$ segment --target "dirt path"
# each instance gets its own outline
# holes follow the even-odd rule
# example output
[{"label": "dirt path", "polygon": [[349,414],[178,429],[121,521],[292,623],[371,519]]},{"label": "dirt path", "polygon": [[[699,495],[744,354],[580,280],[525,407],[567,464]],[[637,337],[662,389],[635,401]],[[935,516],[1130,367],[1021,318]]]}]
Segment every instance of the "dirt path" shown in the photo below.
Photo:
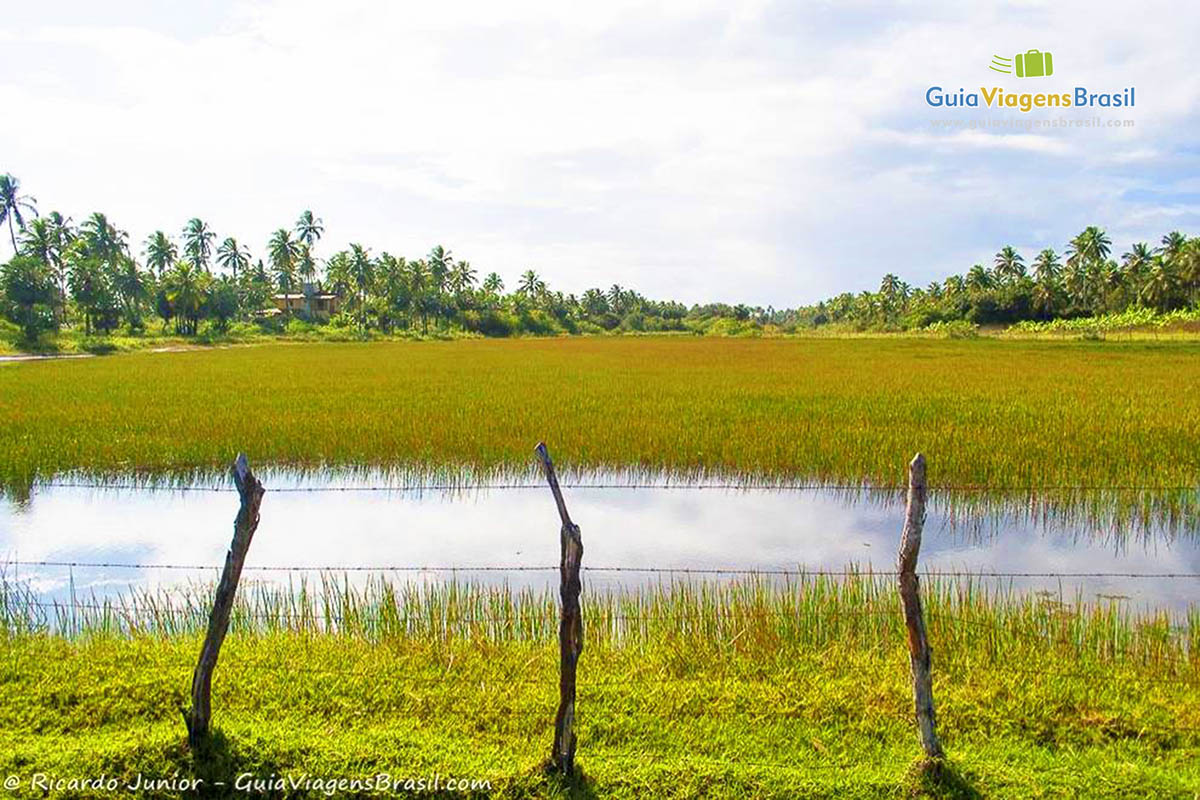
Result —
[{"label": "dirt path", "polygon": [[0,355],[0,365],[14,363],[30,361],[89,358],[96,357],[92,354],[84,353],[82,354],[38,355],[31,354],[13,355]]}]

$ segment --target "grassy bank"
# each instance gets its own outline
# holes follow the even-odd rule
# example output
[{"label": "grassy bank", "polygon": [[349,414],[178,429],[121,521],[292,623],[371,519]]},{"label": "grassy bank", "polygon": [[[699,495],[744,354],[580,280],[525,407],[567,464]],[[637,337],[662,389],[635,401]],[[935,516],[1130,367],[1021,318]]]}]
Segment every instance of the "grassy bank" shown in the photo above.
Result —
[{"label": "grassy bank", "polygon": [[146,328],[134,331],[123,328],[111,333],[89,335],[77,328],[44,334],[35,341],[24,340],[18,327],[0,319],[0,356],[31,355],[107,355],[145,351],[184,350],[278,343],[293,343],[435,340],[470,338],[471,334],[459,331],[449,332],[434,331],[425,336],[415,331],[385,335],[377,331],[363,335],[355,329],[310,323],[297,319],[268,326],[245,322],[233,323],[224,329],[208,325],[196,335],[181,336],[168,325],[151,322]]},{"label": "grassy bank", "polygon": [[255,463],[309,467],[375,465],[428,474],[528,471],[532,444],[544,438],[565,467],[655,470],[697,476],[715,473],[745,479],[901,484],[905,464],[917,449],[928,454],[932,486],[987,485],[1010,487],[1194,487],[1200,474],[1200,395],[1186,388],[1200,383],[1200,344],[918,340],[747,340],[647,337],[634,339],[476,340],[450,342],[283,345],[9,365],[0,370],[0,482],[13,488],[72,470],[96,476],[182,476],[225,469],[233,453],[244,449]]},{"label": "grassy bank", "polygon": [[[679,584],[622,596],[585,593],[586,646],[580,666],[579,757],[585,777],[576,797],[903,797],[916,792],[947,796],[1189,797],[1200,788],[1200,715],[1194,702],[1200,671],[1195,655],[1200,618],[1172,631],[1163,618],[1136,619],[1108,608],[1084,607],[935,581],[926,586],[939,722],[953,770],[936,782],[913,770],[917,750],[902,624],[891,581],[861,576],[838,581],[813,576],[782,583]],[[568,790],[539,769],[549,747],[557,683],[553,596],[458,585],[417,589],[376,582],[355,590],[333,579],[300,593],[251,588],[243,596],[217,675],[214,698],[219,736],[213,752],[196,764],[185,749],[180,711],[199,646],[203,589],[190,596],[127,598],[123,606],[76,610],[70,637],[49,632],[27,598],[6,592],[0,673],[0,773],[20,775],[179,775],[228,780],[239,774],[334,777],[439,775],[490,780],[493,794],[516,797],[568,795]]]}]

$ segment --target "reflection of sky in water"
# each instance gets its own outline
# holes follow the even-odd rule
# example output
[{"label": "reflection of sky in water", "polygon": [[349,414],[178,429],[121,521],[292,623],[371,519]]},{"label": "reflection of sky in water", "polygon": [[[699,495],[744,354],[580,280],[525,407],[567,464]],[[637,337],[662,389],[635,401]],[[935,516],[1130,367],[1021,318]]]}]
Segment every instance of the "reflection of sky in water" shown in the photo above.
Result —
[{"label": "reflection of sky in water", "polygon": [[[823,491],[568,488],[565,497],[585,540],[585,566],[723,568],[840,569],[852,564],[892,570],[902,521],[902,507],[869,502],[854,504]],[[510,490],[483,490],[457,494],[397,492],[268,492],[247,565],[368,566],[414,566],[557,565],[558,518],[550,493],[544,486]],[[229,544],[238,500],[235,493],[42,488],[22,507],[0,504],[0,561],[65,561],[221,565]],[[1015,518],[998,520],[990,535],[966,535],[935,510],[927,521],[921,569],[1018,572],[1200,572],[1200,548],[1194,538],[1132,537],[1121,543],[1110,534],[1096,537],[1084,529],[1047,533]],[[215,577],[215,571],[144,570],[9,566],[3,570],[45,597],[64,598],[73,579],[77,594],[117,594],[133,586],[152,587]],[[1195,579],[1060,579],[1003,579],[1019,590],[1050,589],[1065,596],[1125,595],[1134,609],[1152,607],[1186,608],[1195,596]],[[558,579],[553,572],[465,573],[459,577],[549,587]],[[587,588],[598,590],[660,577],[625,573],[591,572],[585,576]],[[287,573],[247,572],[246,579],[287,581]],[[397,572],[394,579],[430,580],[434,575]],[[281,476],[271,476],[268,486],[287,486]]]}]

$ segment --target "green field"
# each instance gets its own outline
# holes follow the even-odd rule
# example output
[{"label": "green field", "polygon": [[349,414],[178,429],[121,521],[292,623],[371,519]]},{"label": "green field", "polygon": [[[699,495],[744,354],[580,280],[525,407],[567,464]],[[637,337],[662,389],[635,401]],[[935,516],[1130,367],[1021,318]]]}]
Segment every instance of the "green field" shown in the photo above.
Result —
[{"label": "green field", "polygon": [[[579,797],[952,797],[1191,797],[1200,790],[1199,617],[1172,632],[1163,616],[1137,619],[1109,608],[1084,608],[933,580],[925,585],[938,716],[951,770],[936,782],[915,769],[918,754],[903,626],[892,581],[859,575],[840,582],[811,576],[784,585],[752,579],[722,586],[677,584],[616,596],[584,592],[586,644],[579,670],[579,762],[586,780],[570,794]],[[568,796],[563,786],[540,770],[549,749],[557,688],[556,608],[553,594],[457,585],[415,588],[382,583],[348,590],[334,577],[299,594],[245,586],[214,684],[215,746],[195,763],[186,748],[181,713],[198,649],[206,589],[187,597],[139,596],[59,620],[73,635],[59,636],[33,630],[56,616],[3,592],[0,676],[0,774],[155,776],[185,775],[225,781],[240,773],[346,777],[431,775],[488,780],[497,797]]]},{"label": "green field", "polygon": [[543,438],[563,467],[648,470],[698,477],[716,474],[741,480],[801,480],[898,485],[914,451],[927,453],[932,486],[1064,487],[1196,487],[1200,476],[1200,391],[1200,344],[917,340],[747,340],[649,337],[641,338],[276,345],[171,353],[153,353],[0,366],[0,482],[13,489],[74,470],[92,476],[178,477],[223,471],[236,451],[245,451],[254,463],[311,468],[385,466],[420,476],[449,473],[467,481],[471,474],[530,471],[532,445]]}]

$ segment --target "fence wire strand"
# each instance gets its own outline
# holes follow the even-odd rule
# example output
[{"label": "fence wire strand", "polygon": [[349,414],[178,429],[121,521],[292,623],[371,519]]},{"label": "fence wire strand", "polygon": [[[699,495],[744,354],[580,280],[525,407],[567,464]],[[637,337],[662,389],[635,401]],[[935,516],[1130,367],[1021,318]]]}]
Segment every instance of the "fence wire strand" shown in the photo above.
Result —
[{"label": "fence wire strand", "polygon": [[[583,572],[607,573],[690,575],[727,575],[817,577],[894,577],[900,574],[896,570],[850,569],[755,567],[722,566],[716,567],[670,567],[586,566],[580,567]],[[326,564],[322,565],[248,565],[243,566],[242,571],[303,573],[310,572],[342,573],[347,572],[418,572],[466,573],[503,572],[521,573],[534,572],[559,572],[559,565],[495,565],[457,566],[404,564],[395,565]],[[1082,579],[1117,578],[1130,579],[1199,579],[1199,572],[1043,571],[1003,571],[982,567],[978,570],[947,570],[927,569],[919,573],[925,578],[1059,578]],[[96,569],[207,571],[224,569],[221,565],[87,561],[27,560],[0,560],[0,568],[7,566]]]},{"label": "fence wire strand", "polygon": [[[680,482],[674,483],[635,482],[621,483],[560,482],[560,488],[587,490],[709,490],[732,491],[819,491],[901,493],[908,489],[902,484],[838,483],[806,482],[801,483],[743,482]],[[272,494],[345,493],[361,492],[412,493],[433,492],[466,493],[481,491],[545,490],[545,484],[529,482],[501,482],[497,483],[453,483],[339,486],[288,486],[266,489]],[[930,494],[941,492],[970,493],[1031,493],[1045,491],[1082,492],[1200,492],[1200,485],[1081,484],[1014,485],[966,484],[929,485]],[[47,481],[33,483],[33,489],[81,489],[113,491],[193,492],[236,493],[235,487],[210,484],[132,483],[93,481]]]}]

